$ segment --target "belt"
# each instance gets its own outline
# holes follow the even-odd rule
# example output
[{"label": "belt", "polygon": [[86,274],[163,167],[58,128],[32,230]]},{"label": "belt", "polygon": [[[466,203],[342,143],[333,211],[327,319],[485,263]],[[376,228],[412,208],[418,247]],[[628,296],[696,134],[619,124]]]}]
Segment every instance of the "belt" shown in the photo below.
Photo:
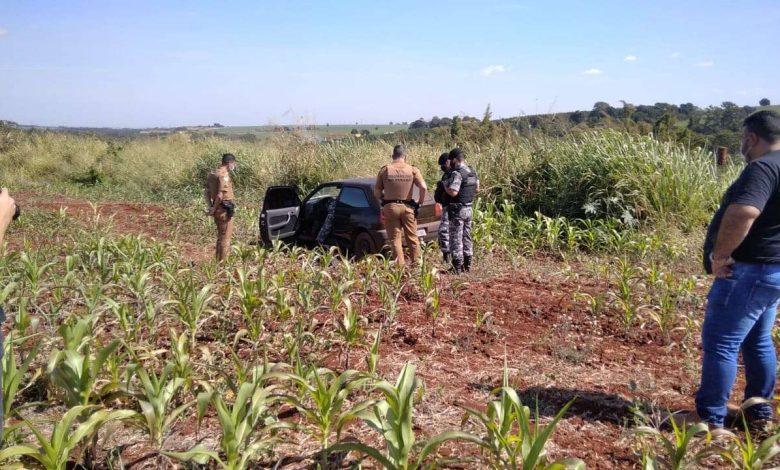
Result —
[{"label": "belt", "polygon": [[384,208],[385,205],[392,204],[399,204],[410,205],[414,202],[411,200],[382,200],[381,204]]}]

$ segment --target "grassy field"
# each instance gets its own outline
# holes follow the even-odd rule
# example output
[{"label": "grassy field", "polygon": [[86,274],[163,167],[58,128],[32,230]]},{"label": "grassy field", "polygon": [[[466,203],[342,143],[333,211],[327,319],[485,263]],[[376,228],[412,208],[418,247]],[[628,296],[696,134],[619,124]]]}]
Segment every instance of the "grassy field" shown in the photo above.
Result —
[{"label": "grassy field", "polygon": [[[0,465],[61,469],[80,464],[87,468],[363,468],[416,469],[435,465],[462,468],[762,468],[757,459],[774,466],[779,434],[749,436],[738,427],[713,434],[706,428],[671,429],[662,422],[664,411],[690,408],[698,379],[700,323],[708,280],[698,270],[702,231],[725,186],[735,177],[740,167],[715,168],[711,155],[640,136],[604,131],[564,139],[507,137],[485,144],[467,143],[463,146],[486,188],[474,211],[475,268],[468,276],[447,276],[436,246],[426,246],[422,265],[402,271],[381,256],[349,261],[332,251],[257,245],[257,212],[263,188],[280,181],[307,186],[331,179],[372,174],[389,159],[389,143],[349,141],[321,144],[284,135],[254,142],[169,136],[153,140],[119,141],[51,134],[7,134],[0,141],[0,181],[11,186],[25,209],[23,217],[12,226],[0,265],[0,299],[9,317],[3,362],[7,449],[0,452]],[[218,266],[212,260],[214,229],[199,198],[203,175],[225,150],[238,155],[236,232],[231,260]],[[438,177],[434,158],[451,142],[410,144],[409,153],[431,183]]]}]

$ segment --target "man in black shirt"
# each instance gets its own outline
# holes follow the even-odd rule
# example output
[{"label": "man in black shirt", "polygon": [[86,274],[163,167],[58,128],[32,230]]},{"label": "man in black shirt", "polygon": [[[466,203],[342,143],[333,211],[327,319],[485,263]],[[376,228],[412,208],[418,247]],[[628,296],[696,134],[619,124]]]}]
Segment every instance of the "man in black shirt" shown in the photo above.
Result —
[{"label": "man in black shirt", "polygon": [[[727,191],[708,229],[704,247],[705,270],[716,276],[710,291],[702,331],[703,366],[701,382],[696,397],[696,409],[700,418],[714,427],[723,427],[726,416],[728,399],[736,377],[738,353],[742,351],[746,380],[744,399],[761,398],[769,400],[773,399],[776,374],[776,357],[771,335],[780,299],[780,115],[770,111],[760,111],[745,119],[741,150],[748,165]],[[747,408],[746,415],[748,421],[757,425],[772,419],[772,406],[767,402]]]}]

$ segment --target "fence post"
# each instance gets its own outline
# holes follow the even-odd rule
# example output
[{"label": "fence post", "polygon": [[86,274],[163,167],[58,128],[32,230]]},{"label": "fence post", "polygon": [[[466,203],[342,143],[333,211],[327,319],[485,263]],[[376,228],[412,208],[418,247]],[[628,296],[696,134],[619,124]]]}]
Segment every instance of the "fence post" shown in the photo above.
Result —
[{"label": "fence post", "polygon": [[718,166],[724,166],[728,161],[729,156],[728,153],[728,148],[723,146],[721,146],[717,148],[716,155],[716,162]]}]

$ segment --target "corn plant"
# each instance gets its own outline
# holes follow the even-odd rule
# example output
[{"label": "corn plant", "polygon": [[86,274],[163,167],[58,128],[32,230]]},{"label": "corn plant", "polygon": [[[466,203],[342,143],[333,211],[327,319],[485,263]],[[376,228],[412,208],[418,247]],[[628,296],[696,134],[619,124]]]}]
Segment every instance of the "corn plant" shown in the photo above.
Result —
[{"label": "corn plant", "polygon": [[351,301],[347,298],[343,299],[344,312],[341,318],[336,317],[334,321],[337,331],[343,341],[343,348],[342,352],[345,357],[345,370],[349,368],[349,361],[350,349],[358,342],[362,335],[362,331],[360,327],[361,322],[364,320],[353,306]]},{"label": "corn plant", "polygon": [[358,414],[374,404],[374,400],[367,399],[347,407],[347,401],[352,391],[369,383],[370,378],[355,371],[348,370],[339,375],[329,369],[321,368],[308,370],[305,376],[289,373],[280,372],[267,374],[269,378],[276,378],[292,382],[299,391],[300,399],[292,396],[286,396],[282,398],[297,409],[309,425],[313,428],[312,433],[324,450],[328,447],[332,433],[335,432],[337,441],[340,439],[342,429],[349,422],[358,418]]},{"label": "corn plant", "polygon": [[401,293],[401,289],[395,290],[387,283],[380,281],[378,286],[380,299],[387,315],[385,321],[387,323],[392,323],[394,320],[398,312],[398,303]]},{"label": "corn plant", "polygon": [[[87,440],[97,435],[100,427],[107,422],[117,420],[122,420],[132,416],[133,412],[128,410],[110,411],[94,405],[92,406],[77,406],[70,408],[54,426],[50,436],[45,436],[40,429],[28,421],[25,421],[35,439],[36,447],[28,444],[16,445],[7,448],[0,451],[0,462],[5,462],[23,456],[34,459],[44,468],[48,470],[65,470],[74,452]],[[79,418],[86,417],[82,422],[78,423]]]},{"label": "corn plant", "polygon": [[213,404],[222,430],[220,448],[224,456],[224,461],[216,452],[207,450],[199,445],[188,451],[182,452],[163,452],[164,455],[183,461],[205,463],[209,460],[215,460],[221,468],[227,470],[242,470],[252,468],[252,460],[259,455],[269,453],[279,440],[277,434],[280,430],[292,428],[291,424],[275,420],[273,407],[279,399],[274,394],[275,390],[273,386],[262,386],[262,380],[240,384],[233,406],[226,404],[221,395],[214,391],[198,394],[197,403],[198,422],[199,426],[209,404]]},{"label": "corn plant", "polygon": [[178,378],[183,380],[183,384],[185,388],[189,388],[192,384],[193,367],[191,359],[188,340],[188,336],[184,333],[177,335],[173,328],[170,332],[171,350],[171,358],[170,362],[173,368],[172,372],[174,377]]},{"label": "corn plant", "polygon": [[99,376],[109,356],[115,352],[120,343],[119,339],[115,339],[106,346],[98,349],[97,353],[93,356],[89,342],[83,346],[81,350],[69,348],[53,351],[46,372],[52,383],[64,392],[64,401],[67,406],[89,405],[95,394],[100,399],[115,391],[119,388],[119,384],[112,381],[95,390]]},{"label": "corn plant", "polygon": [[366,362],[368,374],[372,376],[376,376],[380,358],[379,348],[381,341],[382,329],[380,328],[375,335],[375,337],[371,347],[369,353],[366,357]]},{"label": "corn plant", "polygon": [[383,394],[384,399],[360,414],[360,418],[370,427],[382,434],[385,444],[385,451],[360,442],[342,442],[329,447],[328,452],[353,451],[367,455],[373,459],[385,470],[417,470],[421,468],[433,468],[434,465],[425,465],[426,460],[445,442],[453,440],[461,440],[479,443],[479,439],[465,432],[455,431],[444,432],[424,441],[416,441],[412,424],[413,404],[414,394],[418,384],[415,375],[415,365],[407,363],[402,370],[395,385],[382,380],[374,385]]},{"label": "corn plant", "polygon": [[[29,351],[21,363],[17,365],[17,361],[14,352],[14,346],[15,340],[12,332],[7,339],[4,345],[4,350],[2,360],[2,374],[3,412],[6,417],[11,416],[11,411],[14,404],[15,398],[21,384],[27,374],[31,363],[37,355],[41,347],[41,343],[36,343]],[[40,372],[36,372],[28,382],[31,383],[36,379]]]},{"label": "corn plant", "polygon": [[258,342],[264,330],[264,319],[262,315],[258,318],[255,314],[256,311],[267,303],[267,297],[269,288],[265,268],[259,269],[254,280],[249,277],[249,275],[243,267],[237,269],[238,280],[239,308],[244,318],[249,336],[254,342]]},{"label": "corn plant", "polygon": [[139,378],[140,388],[132,394],[137,397],[141,412],[132,416],[134,423],[148,434],[153,445],[158,451],[162,449],[164,436],[168,433],[181,414],[194,404],[194,400],[186,403],[169,411],[170,406],[175,396],[184,383],[184,379],[174,376],[174,364],[169,364],[164,367],[159,377],[153,373],[149,373],[142,367],[134,367],[135,375]]},{"label": "corn plant", "polygon": [[190,337],[191,344],[195,343],[197,332],[200,328],[210,317],[206,316],[215,312],[209,305],[216,296],[212,293],[213,285],[207,284],[198,290],[196,285],[194,277],[190,271],[189,277],[182,276],[183,279],[171,278],[167,281],[174,286],[174,304],[180,321],[187,327]]},{"label": "corn plant", "polygon": [[780,432],[767,437],[762,441],[758,442],[754,442],[748,429],[745,431],[743,439],[728,431],[722,431],[731,441],[731,445],[714,451],[720,456],[740,470],[759,470],[770,464],[776,456],[780,454],[780,446],[777,441],[780,440]]},{"label": "corn plant", "polygon": [[436,283],[438,270],[435,268],[428,269],[423,262],[421,284],[425,297],[425,313],[431,317],[432,323],[432,337],[435,338],[436,328],[436,322],[440,312],[440,292]]},{"label": "corn plant", "polygon": [[[659,464],[672,470],[681,470],[699,462],[705,458],[713,454],[713,450],[709,447],[713,436],[706,423],[697,423],[689,426],[677,424],[676,419],[669,419],[672,429],[672,438],[668,437],[656,427],[648,426],[640,426],[635,430],[635,434],[648,437],[653,441],[661,444],[661,455],[657,454],[654,448],[646,448],[644,459],[651,469]],[[705,447],[693,453],[692,443],[695,437],[703,432]]]},{"label": "corn plant", "polygon": [[491,394],[498,399],[488,404],[486,412],[464,407],[467,414],[464,418],[464,423],[470,418],[476,419],[484,429],[484,434],[479,440],[479,444],[487,453],[488,462],[491,468],[507,470],[565,469],[563,468],[584,469],[584,463],[577,459],[558,460],[549,463],[545,448],[546,443],[557,425],[573,401],[566,404],[555,416],[551,422],[543,426],[539,422],[538,410],[532,425],[530,408],[523,405],[515,390],[509,386],[508,369],[505,363],[502,387],[493,390]]}]

